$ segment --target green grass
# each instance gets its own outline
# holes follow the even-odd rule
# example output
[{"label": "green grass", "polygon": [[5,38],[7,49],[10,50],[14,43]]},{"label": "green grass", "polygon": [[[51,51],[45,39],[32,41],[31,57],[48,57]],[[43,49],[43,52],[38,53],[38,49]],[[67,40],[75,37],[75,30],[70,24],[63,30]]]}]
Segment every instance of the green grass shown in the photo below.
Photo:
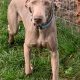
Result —
[{"label": "green grass", "polygon": [[[31,55],[31,61],[34,67],[34,70],[32,74],[28,76],[27,77],[24,73],[24,62],[23,51],[24,35],[24,30],[23,25],[20,25],[21,29],[20,27],[18,35],[15,36],[15,41],[14,45],[10,46],[9,47],[7,40],[8,40],[7,23],[8,25],[7,20],[7,9],[8,1],[6,0],[0,0],[0,80],[50,80],[51,74],[50,58],[50,54],[48,50],[47,49],[43,49],[41,50],[37,48],[32,48]],[[58,32],[58,48],[60,56],[60,64],[59,68],[60,68],[59,72],[60,76],[60,80],[66,80],[64,79],[71,80],[80,80],[80,36],[76,29],[77,26],[73,25],[70,25],[64,23],[66,22],[59,19],[57,20]],[[74,29],[71,29],[72,28]]]}]

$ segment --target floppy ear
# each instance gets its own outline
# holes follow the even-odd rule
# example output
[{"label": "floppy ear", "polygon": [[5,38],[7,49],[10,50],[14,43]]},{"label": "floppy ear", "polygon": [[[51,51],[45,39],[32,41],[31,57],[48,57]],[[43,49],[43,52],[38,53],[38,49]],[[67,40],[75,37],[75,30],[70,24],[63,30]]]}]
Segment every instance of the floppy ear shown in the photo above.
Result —
[{"label": "floppy ear", "polygon": [[26,0],[25,4],[25,7],[29,8],[28,7],[28,3],[29,5],[30,0]]}]

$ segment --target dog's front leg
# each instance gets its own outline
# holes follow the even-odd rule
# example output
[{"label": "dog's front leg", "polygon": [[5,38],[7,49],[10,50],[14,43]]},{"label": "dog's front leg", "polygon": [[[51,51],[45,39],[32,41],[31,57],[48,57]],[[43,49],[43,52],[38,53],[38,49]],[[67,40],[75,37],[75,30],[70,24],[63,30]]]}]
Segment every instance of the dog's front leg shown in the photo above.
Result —
[{"label": "dog's front leg", "polygon": [[25,71],[26,75],[31,74],[32,70],[31,70],[30,57],[30,49],[24,42],[24,53],[25,65]]},{"label": "dog's front leg", "polygon": [[52,72],[52,80],[58,80],[58,74],[59,62],[59,57],[57,52],[55,52],[51,51],[51,60]]}]

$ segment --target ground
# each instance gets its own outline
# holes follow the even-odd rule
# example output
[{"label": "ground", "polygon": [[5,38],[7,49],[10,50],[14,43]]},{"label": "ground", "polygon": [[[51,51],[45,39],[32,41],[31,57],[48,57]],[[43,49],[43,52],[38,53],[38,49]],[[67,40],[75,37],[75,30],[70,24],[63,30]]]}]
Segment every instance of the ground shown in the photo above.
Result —
[{"label": "ground", "polygon": [[[24,35],[24,28],[22,23],[20,23],[20,27],[18,35],[15,36],[15,41],[13,45],[11,46],[9,45],[7,41],[8,39],[7,24],[8,26],[7,19],[7,10],[8,0],[0,0],[0,80],[50,80],[51,74],[50,58],[50,54],[48,49],[44,49],[32,48],[31,55],[31,61],[34,66],[34,69],[32,74],[28,76],[27,77],[24,73],[24,62],[23,51]],[[80,26],[73,25],[71,22],[71,24],[59,18],[55,21],[57,22],[58,36],[58,49],[60,57],[59,63],[60,61],[59,72],[59,79],[62,80],[80,80],[80,34],[78,27]]]}]

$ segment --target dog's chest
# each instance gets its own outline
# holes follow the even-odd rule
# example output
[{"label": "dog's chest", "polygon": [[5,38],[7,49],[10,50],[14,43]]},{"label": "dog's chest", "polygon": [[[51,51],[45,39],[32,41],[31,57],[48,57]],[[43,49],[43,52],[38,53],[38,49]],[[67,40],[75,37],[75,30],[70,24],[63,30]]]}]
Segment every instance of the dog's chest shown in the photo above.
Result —
[{"label": "dog's chest", "polygon": [[47,38],[45,34],[39,33],[39,36],[37,40],[37,45],[40,46],[46,47],[48,43],[48,42]]},{"label": "dog's chest", "polygon": [[33,31],[28,33],[27,36],[27,42],[30,47],[36,46],[37,48],[37,46],[40,47],[41,46],[46,47],[46,46],[48,43],[47,38],[45,34],[43,34],[37,30],[38,31],[34,31],[33,33]]},{"label": "dog's chest", "polygon": [[33,41],[33,39],[30,43],[30,47],[34,47],[32,46],[39,47],[46,47],[48,44],[47,40],[43,39],[45,38],[40,38],[40,36],[38,39]]}]

